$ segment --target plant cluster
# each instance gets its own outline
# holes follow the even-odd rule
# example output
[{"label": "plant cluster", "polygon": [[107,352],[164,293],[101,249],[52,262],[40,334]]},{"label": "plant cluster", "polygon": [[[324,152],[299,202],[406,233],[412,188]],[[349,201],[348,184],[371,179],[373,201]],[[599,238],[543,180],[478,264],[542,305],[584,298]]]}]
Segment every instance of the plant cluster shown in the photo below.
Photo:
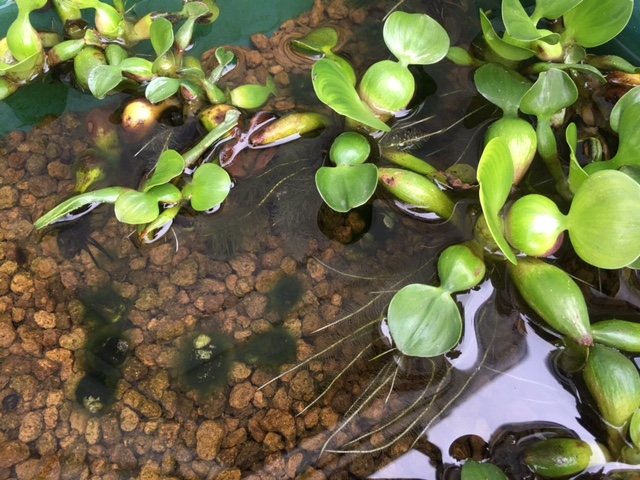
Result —
[{"label": "plant cluster", "polygon": [[[480,10],[481,46],[470,51],[451,45],[444,29],[427,15],[393,12],[386,20],[383,31],[385,44],[398,61],[383,60],[368,68],[359,81],[345,59],[337,61],[330,42],[324,45],[313,43],[330,36],[313,36],[302,40],[307,49],[327,55],[315,63],[312,74],[313,85],[320,100],[347,119],[347,131],[337,137],[328,155],[334,166],[320,168],[316,176],[317,189],[326,203],[335,210],[343,213],[368,202],[378,188],[412,208],[433,212],[444,221],[459,222],[452,193],[439,181],[436,169],[407,151],[377,146],[376,139],[393,129],[393,118],[404,114],[414,95],[415,80],[407,65],[428,65],[446,58],[460,66],[473,68],[476,90],[503,113],[487,130],[475,177],[481,211],[472,240],[443,250],[438,261],[439,287],[415,283],[398,290],[388,306],[385,319],[398,354],[417,357],[438,357],[459,344],[463,324],[453,294],[476,287],[485,277],[485,261],[502,263],[525,303],[567,344],[583,351],[583,379],[608,430],[607,456],[637,464],[640,420],[640,373],[626,354],[637,354],[638,328],[636,323],[614,319],[591,324],[583,293],[574,280],[559,267],[540,258],[552,257],[564,243],[584,262],[602,269],[636,268],[640,261],[640,188],[638,181],[638,132],[640,87],[628,91],[609,113],[597,110],[585,101],[594,85],[606,85],[608,75],[634,75],[640,70],[619,57],[593,55],[586,50],[606,43],[623,30],[633,13],[633,0],[539,0],[527,11],[519,0],[502,0],[501,15],[504,31],[499,35],[486,13]],[[549,478],[572,475],[603,459],[598,447],[572,438],[541,441],[529,450],[525,459],[534,471]],[[555,191],[546,191],[525,180],[535,159],[544,163]],[[592,134],[598,125],[617,141],[616,153],[608,159],[604,136]],[[595,147],[586,158],[578,153],[579,139]],[[471,464],[466,471],[485,467]],[[474,473],[463,473],[463,478],[474,478]]]},{"label": "plant cluster", "polygon": [[[627,355],[640,353],[640,328],[633,322],[613,319],[592,324],[582,290],[565,270],[541,258],[553,256],[564,243],[584,262],[602,269],[637,268],[640,264],[640,205],[638,125],[640,121],[640,86],[629,90],[610,112],[596,110],[586,101],[593,85],[606,85],[608,76],[635,75],[639,70],[618,57],[593,55],[586,50],[612,40],[628,24],[634,0],[537,0],[529,11],[517,0],[502,0],[501,15],[504,32],[498,33],[486,13],[480,10],[481,46],[469,51],[451,44],[446,31],[429,15],[394,12],[384,21],[383,40],[397,61],[385,59],[374,64],[359,77],[349,63],[333,51],[337,43],[337,32],[325,27],[293,42],[296,48],[323,57],[312,66],[312,84],[319,99],[347,120],[345,131],[336,138],[328,153],[331,164],[316,171],[316,187],[327,206],[342,213],[367,204],[377,191],[414,210],[431,212],[444,221],[461,222],[455,198],[434,167],[405,150],[378,146],[377,140],[392,131],[394,119],[407,113],[417,88],[411,67],[430,65],[446,59],[473,71],[477,92],[503,112],[486,130],[482,151],[470,181],[477,189],[478,219],[471,239],[443,250],[438,259],[439,286],[415,283],[396,291],[384,315],[397,356],[440,358],[458,345],[464,328],[455,294],[477,287],[485,276],[488,263],[503,265],[523,300],[565,345],[582,353],[581,377],[607,428],[608,456],[636,464],[640,456],[640,373]],[[215,51],[219,66],[206,76],[196,60],[186,55],[196,21],[214,21],[218,10],[213,2],[187,1],[178,14],[152,14],[134,23],[127,19],[121,2],[112,7],[97,0],[61,0],[54,2],[71,38],[61,42],[33,30],[28,16],[43,0],[18,0],[20,12],[2,44],[1,87],[5,96],[58,62],[73,60],[76,82],[100,98],[119,90],[145,91],[145,99],[134,100],[124,112],[123,125],[138,125],[137,106],[142,106],[153,127],[165,107],[184,104],[189,116],[212,104],[200,117],[210,133],[186,153],[166,148],[139,189],[113,186],[91,191],[101,173],[90,170],[78,183],[75,194],[36,221],[37,229],[78,217],[103,203],[113,204],[118,221],[139,226],[139,237],[149,242],[161,237],[182,207],[200,212],[218,209],[234,184],[229,171],[238,151],[278,144],[328,125],[324,115],[296,113],[277,119],[260,111],[242,128],[240,109],[257,110],[276,89],[270,79],[265,86],[243,85],[225,93],[217,84],[236,59],[222,48]],[[533,470],[548,477],[574,475],[602,458],[600,448],[571,438],[536,442],[524,457]],[[195,336],[184,359],[184,366],[204,373],[192,386],[209,385],[209,379],[229,362],[210,361],[220,349],[211,334]],[[554,187],[551,192],[528,180],[535,159],[543,164]],[[149,38],[156,54],[154,61],[131,56],[129,49],[135,42]],[[82,8],[96,9],[95,28],[73,29]],[[468,463],[465,478],[483,475],[501,478],[491,466]],[[602,135],[592,134],[597,125],[617,140],[613,157]],[[592,146],[586,158],[578,153],[579,140]],[[262,340],[268,345],[282,341],[278,331]],[[203,161],[204,151],[216,147],[213,161]],[[246,361],[258,363],[255,352],[246,354]]]},{"label": "plant cluster", "polygon": [[[123,109],[120,135],[114,126],[103,120],[92,134],[95,148],[80,155],[76,162],[77,182],[74,196],[64,201],[36,221],[34,226],[39,229],[73,220],[102,204],[113,204],[119,222],[138,226],[138,238],[148,244],[162,237],[170,228],[177,214],[186,206],[195,212],[209,212],[218,209],[234,184],[228,171],[237,154],[244,148],[264,148],[293,140],[302,134],[324,128],[329,119],[316,113],[294,113],[281,118],[260,112],[253,117],[246,132],[241,132],[242,110],[256,110],[279,91],[270,76],[265,85],[241,85],[225,92],[218,85],[223,76],[238,65],[234,54],[221,48],[215,50],[217,65],[207,76],[197,58],[187,55],[196,23],[212,23],[220,13],[214,1],[185,1],[180,12],[153,12],[134,22],[128,18],[123,4],[119,0],[112,6],[98,0],[55,0],[56,11],[64,22],[66,39],[62,41],[56,35],[46,45],[42,40],[46,35],[35,31],[29,22],[29,12],[44,6],[44,1],[18,0],[19,13],[4,42],[7,46],[4,68],[0,73],[5,98],[21,85],[64,62],[72,62],[76,85],[100,99],[118,92],[127,92],[145,97],[132,99]],[[196,146],[183,153],[167,148],[156,159],[153,169],[138,188],[115,186],[96,188],[120,160],[120,136],[127,142],[139,142],[148,137],[166,110],[181,107],[186,118],[198,115],[208,132]],[[142,40],[150,40],[156,59],[151,60],[135,54],[133,47]],[[95,9],[95,24],[92,28],[81,21],[81,9]],[[205,152],[225,142],[211,162],[204,160]]]}]

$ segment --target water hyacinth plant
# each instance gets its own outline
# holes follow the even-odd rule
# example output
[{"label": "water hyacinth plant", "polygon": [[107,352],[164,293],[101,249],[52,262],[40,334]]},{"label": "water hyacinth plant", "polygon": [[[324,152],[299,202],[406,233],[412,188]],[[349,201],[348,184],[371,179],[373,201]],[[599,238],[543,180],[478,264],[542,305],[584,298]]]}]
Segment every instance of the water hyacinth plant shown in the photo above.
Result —
[{"label": "water hyacinth plant", "polygon": [[[633,0],[538,0],[528,11],[519,0],[502,0],[500,14],[504,32],[488,12],[479,12],[480,40],[469,49],[452,45],[447,31],[429,15],[394,11],[383,22],[384,57],[359,73],[339,54],[337,31],[325,26],[293,42],[295,47],[319,57],[311,69],[311,82],[318,99],[347,120],[332,135],[326,163],[315,171],[315,186],[326,206],[345,215],[380,199],[434,226],[455,229],[462,240],[449,240],[436,254],[439,285],[424,279],[395,283],[379,318],[369,324],[388,326],[393,361],[440,365],[446,371],[465,332],[460,296],[478,288],[489,272],[510,286],[495,283],[495,289],[517,291],[522,310],[562,348],[577,348],[585,357],[578,370],[586,389],[580,396],[603,422],[608,452],[613,459],[640,460],[640,391],[637,368],[628,356],[640,352],[638,324],[626,319],[592,320],[584,292],[589,288],[572,277],[582,270],[640,268],[640,201],[639,168],[640,89],[630,89],[610,111],[592,99],[621,68],[635,76],[638,70],[613,57],[595,55],[587,49],[604,44],[624,29],[633,8]],[[214,51],[218,66],[206,75],[198,60],[187,55],[196,23],[214,21],[218,13],[214,2],[187,1],[176,15],[156,14],[132,23],[120,9],[96,0],[61,0],[56,6],[71,20],[83,9],[95,10],[94,24],[78,36],[48,47],[29,23],[29,14],[40,3],[24,0],[5,42],[0,69],[0,94],[5,96],[42,71],[41,66],[73,62],[75,83],[99,99],[123,91],[137,96],[124,107],[121,130],[124,141],[143,142],[167,113],[177,108],[182,118],[197,116],[208,131],[197,145],[183,152],[165,147],[138,188],[117,186],[96,187],[103,178],[99,169],[81,168],[75,194],[35,221],[36,230],[79,217],[104,203],[113,205],[117,220],[137,227],[140,240],[150,243],[162,237],[182,210],[207,213],[221,207],[235,182],[243,182],[243,173],[235,161],[243,150],[270,147],[322,129],[333,123],[323,112],[251,112],[244,123],[243,110],[255,111],[279,93],[273,78],[267,77],[263,85],[239,85],[227,90],[222,80],[238,59],[223,47]],[[470,72],[478,102],[501,111],[500,119],[492,116],[476,126],[482,144],[463,177],[452,174],[449,167],[460,167],[458,157],[428,164],[419,133],[410,133],[401,143],[390,140],[407,123],[419,130],[421,122],[410,119],[432,100],[419,98],[421,74],[440,61],[462,65],[463,78]],[[597,448],[578,439],[552,437],[531,445],[522,459],[534,473],[552,478],[573,475],[604,459]],[[189,339],[177,369],[196,371],[185,386],[211,394],[211,384],[224,385],[233,358],[228,341],[203,332]],[[275,369],[296,359],[295,337],[288,330],[278,327],[252,338],[237,357],[247,364]],[[463,478],[502,477],[491,465],[464,462]],[[132,55],[131,45],[149,38],[154,54],[150,59]],[[291,312],[273,292],[267,308],[281,318]],[[264,351],[282,346],[282,357],[270,364]],[[299,286],[284,283],[295,303],[300,299]],[[112,386],[102,377],[87,379],[102,389]],[[430,385],[420,385],[421,397],[413,406],[431,394]],[[82,394],[92,409],[95,398]],[[415,431],[417,421],[400,432]]]},{"label": "water hyacinth plant", "polygon": [[[613,320],[592,325],[581,288],[561,267],[534,258],[556,255],[564,245],[570,245],[581,260],[600,269],[636,268],[640,255],[639,232],[640,192],[636,174],[640,86],[623,96],[604,121],[582,103],[590,85],[606,85],[608,72],[617,70],[638,71],[618,57],[594,55],[585,50],[605,43],[615,37],[629,21],[634,1],[569,0],[553,2],[540,0],[528,11],[518,0],[502,0],[501,16],[505,31],[499,34],[485,12],[480,12],[483,48],[469,51],[451,45],[429,17],[398,12],[389,15],[384,26],[384,43],[399,61],[382,60],[365,71],[358,84],[349,67],[335,61],[335,40],[319,48],[311,35],[297,46],[326,56],[315,63],[311,76],[318,99],[346,118],[348,127],[375,138],[395,128],[387,123],[412,102],[415,80],[406,65],[428,65],[446,58],[462,66],[473,67],[476,91],[502,111],[502,118],[492,122],[486,132],[476,177],[480,210],[473,256],[482,266],[481,277],[454,287],[439,265],[441,287],[413,283],[402,288],[391,299],[386,320],[396,348],[406,356],[440,356],[456,346],[462,333],[458,307],[450,302],[451,293],[474,287],[484,274],[483,248],[491,261],[506,261],[510,278],[526,304],[544,327],[591,350],[584,376],[604,421],[618,425],[626,424],[637,407],[633,395],[621,394],[611,378],[599,378],[597,372],[627,363],[595,342],[636,353],[636,323]],[[381,157],[376,161],[380,189],[403,204],[435,212],[441,219],[456,221],[452,196],[433,180],[438,177],[438,170],[410,153],[380,146]],[[529,449],[527,462],[534,471],[552,478],[579,473],[592,464],[606,461],[599,449],[578,440],[543,441]],[[338,167],[323,167],[316,184],[326,203],[341,213],[362,203],[345,201],[360,190],[365,174],[348,179],[346,166],[339,194],[330,195],[329,171],[338,178]],[[575,120],[590,126],[600,122],[618,135],[617,152],[609,159],[603,156],[602,140],[589,137],[597,152],[579,159],[580,132]],[[524,183],[536,161],[543,163],[556,189],[552,194],[534,183]],[[464,264],[470,259],[452,257],[448,248],[442,255],[443,265]],[[627,383],[632,386],[638,368],[629,368]],[[621,455],[621,446],[612,440],[609,446],[614,455]],[[470,462],[466,475],[472,478],[475,466]],[[620,401],[620,417],[610,417]],[[359,165],[370,155],[368,151],[357,159]],[[386,162],[396,163],[400,168],[386,166]],[[331,162],[340,165],[332,153]]]}]

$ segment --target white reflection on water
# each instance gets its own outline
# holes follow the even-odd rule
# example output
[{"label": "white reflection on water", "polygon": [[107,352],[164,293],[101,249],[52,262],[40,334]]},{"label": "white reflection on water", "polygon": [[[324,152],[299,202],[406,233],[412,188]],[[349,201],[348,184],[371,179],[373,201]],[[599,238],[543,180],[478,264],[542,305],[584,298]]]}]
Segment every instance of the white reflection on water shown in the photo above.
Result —
[{"label": "white reflection on water", "polygon": [[[471,434],[478,435],[487,441],[503,425],[513,423],[536,422],[553,422],[572,430],[582,439],[589,442],[595,438],[579,423],[575,397],[562,387],[549,368],[549,357],[556,347],[541,338],[527,325],[526,333],[527,353],[514,367],[505,372],[494,372],[499,374],[454,407],[427,432],[428,441],[441,448],[443,463],[458,463],[449,453],[449,446],[460,437]],[[457,297],[464,306],[465,328],[464,339],[458,348],[462,353],[450,363],[459,370],[469,369],[478,364],[477,358],[479,354],[476,335],[473,323],[479,308],[490,298],[494,291],[490,281],[485,281],[478,290]],[[412,450],[374,474],[370,478],[380,479],[391,478],[407,478],[432,480],[436,478],[436,469],[426,455]]]}]

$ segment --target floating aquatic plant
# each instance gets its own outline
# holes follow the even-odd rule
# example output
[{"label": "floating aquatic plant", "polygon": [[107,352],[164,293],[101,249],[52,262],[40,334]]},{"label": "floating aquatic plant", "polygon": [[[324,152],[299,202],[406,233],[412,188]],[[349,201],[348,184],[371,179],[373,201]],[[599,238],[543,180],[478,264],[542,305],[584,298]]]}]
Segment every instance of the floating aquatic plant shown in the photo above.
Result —
[{"label": "floating aquatic plant", "polygon": [[366,138],[355,132],[345,132],[335,139],[329,152],[329,156],[335,167],[322,167],[316,173],[316,186],[324,201],[334,210],[338,212],[345,212],[362,205],[368,201],[375,191],[377,185],[378,169],[373,163],[363,163],[368,159],[371,148]]}]

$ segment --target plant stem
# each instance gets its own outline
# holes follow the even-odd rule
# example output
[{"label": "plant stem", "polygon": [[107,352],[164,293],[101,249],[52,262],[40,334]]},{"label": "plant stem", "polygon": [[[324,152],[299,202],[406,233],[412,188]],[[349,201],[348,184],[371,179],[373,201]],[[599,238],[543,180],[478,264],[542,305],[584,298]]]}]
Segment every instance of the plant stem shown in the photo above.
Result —
[{"label": "plant stem", "polygon": [[225,116],[225,120],[213,129],[196,145],[190,150],[184,153],[183,156],[186,168],[191,168],[197,160],[204,152],[208,148],[212,145],[224,135],[237,125],[240,112],[234,109],[230,109]]},{"label": "plant stem", "polygon": [[557,143],[550,123],[550,119],[538,117],[536,130],[538,145],[538,151],[555,181],[558,192],[565,198],[569,200],[572,196],[563,171],[558,154],[557,147]]}]

